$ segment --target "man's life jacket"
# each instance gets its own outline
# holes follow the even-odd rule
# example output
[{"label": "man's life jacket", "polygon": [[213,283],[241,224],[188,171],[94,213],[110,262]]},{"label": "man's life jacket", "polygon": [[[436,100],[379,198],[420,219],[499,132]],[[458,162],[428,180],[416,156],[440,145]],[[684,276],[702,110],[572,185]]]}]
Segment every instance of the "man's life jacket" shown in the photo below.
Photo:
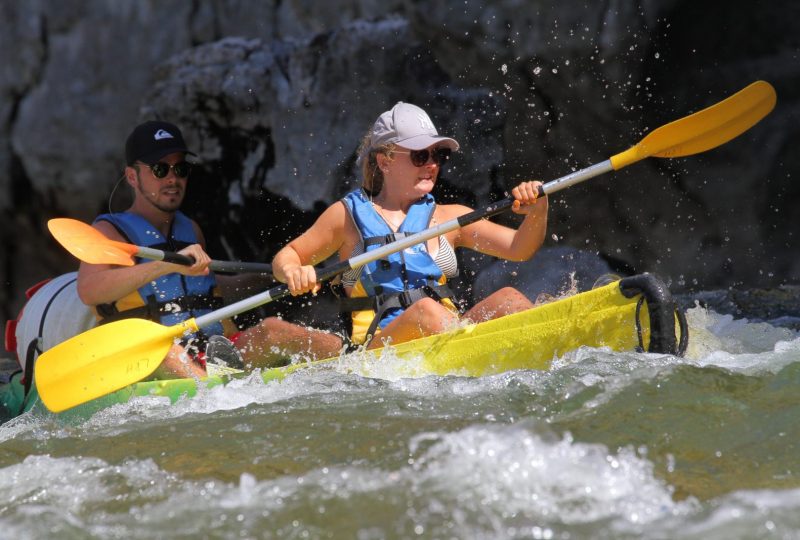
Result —
[{"label": "man's life jacket", "polygon": [[[451,300],[452,293],[446,284],[446,278],[429,253],[426,242],[422,242],[361,267],[357,280],[348,298],[340,298],[340,311],[352,313],[352,325],[351,342],[358,344],[368,342],[372,337],[417,300],[428,296],[441,302],[450,309],[458,311]],[[364,191],[357,189],[347,194],[342,200],[359,233],[364,251],[368,252],[404,237],[421,231],[429,227],[435,206],[434,198],[428,194],[412,204],[398,231],[394,232],[376,210]]]},{"label": "man's life jacket", "polygon": [[[216,280],[212,272],[204,276],[188,276],[178,273],[171,273],[149,282],[134,292],[114,302],[95,306],[95,311],[101,324],[125,318],[145,318],[170,326],[191,318],[196,318],[222,306],[222,298],[216,295]],[[160,250],[177,251],[198,242],[190,219],[179,210],[175,215],[169,235],[165,238],[154,226],[141,216],[128,212],[99,215],[94,222],[106,221],[112,224],[125,239],[133,244]],[[201,334],[206,336],[223,334],[223,325],[218,322],[201,329]],[[137,264],[147,261],[137,258]]]}]

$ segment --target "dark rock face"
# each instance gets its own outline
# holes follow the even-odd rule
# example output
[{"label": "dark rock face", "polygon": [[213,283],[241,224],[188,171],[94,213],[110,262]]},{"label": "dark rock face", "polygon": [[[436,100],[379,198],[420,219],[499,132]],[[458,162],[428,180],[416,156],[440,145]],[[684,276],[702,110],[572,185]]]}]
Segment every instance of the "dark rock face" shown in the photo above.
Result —
[{"label": "dark rock face", "polygon": [[[77,263],[49,238],[44,224],[50,217],[67,216],[87,221],[107,208],[109,195],[122,170],[124,137],[138,120],[159,117],[178,123],[200,159],[184,209],[203,226],[212,256],[219,259],[269,260],[276,250],[310,224],[325,206],[359,183],[354,152],[372,120],[399,100],[426,107],[441,132],[455,137],[463,146],[437,187],[437,199],[475,205],[489,202],[526,178],[550,180],[601,161],[639,141],[649,130],[719,101],[757,79],[769,80],[778,91],[778,108],[750,132],[709,153],[675,160],[651,159],[558,193],[552,199],[547,254],[517,270],[514,283],[524,290],[556,284],[572,270],[586,275],[606,269],[620,273],[652,271],[667,279],[673,289],[683,291],[723,287],[771,287],[800,280],[792,206],[800,197],[800,188],[793,178],[800,168],[793,146],[797,139],[798,7],[790,2],[755,3],[734,7],[720,0],[699,3],[682,0],[589,3],[580,7],[563,2],[506,0],[495,2],[440,3],[351,1],[314,3],[298,0],[264,4],[238,1],[109,3],[98,1],[5,3],[0,8],[4,28],[0,35],[0,207],[6,226],[0,234],[0,302],[4,317],[14,316],[22,302],[22,291],[38,280],[74,269]],[[483,296],[485,285],[473,286],[473,276],[486,271],[485,283],[494,283],[507,268],[487,269],[491,259],[462,255],[462,292]],[[546,283],[536,281],[541,266],[552,259]],[[126,196],[118,192],[111,203],[115,210],[125,209]]]}]

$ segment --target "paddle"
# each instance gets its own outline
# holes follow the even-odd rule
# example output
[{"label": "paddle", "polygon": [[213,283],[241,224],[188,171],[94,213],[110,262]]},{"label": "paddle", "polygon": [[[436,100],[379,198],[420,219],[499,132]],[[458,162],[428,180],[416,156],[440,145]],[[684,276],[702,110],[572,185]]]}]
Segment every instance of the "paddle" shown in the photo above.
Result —
[{"label": "paddle", "polygon": [[[134,257],[156,260],[187,266],[194,264],[194,259],[177,253],[140,246],[109,239],[96,229],[80,221],[67,218],[55,218],[48,221],[48,228],[55,239],[74,256],[82,261],[93,264],[112,264],[124,266],[131,266],[135,264]],[[256,273],[271,274],[271,265],[265,263],[237,262],[212,260],[209,266],[212,271],[232,273]]]},{"label": "paddle", "polygon": [[[160,364],[176,337],[283,297],[290,293],[286,285],[281,285],[194,319],[169,327],[151,321],[136,319],[121,320],[87,331],[44,352],[37,362],[35,377],[38,390],[44,404],[53,412],[59,412],[112,392],[149,376]],[[721,102],[699,112],[661,127],[651,133],[635,146],[600,163],[544,184],[540,194],[550,194],[613,169],[617,170],[646,157],[676,157],[694,154],[716,147],[744,132],[771,111],[776,101],[774,89],[767,83],[759,81]],[[469,224],[507,210],[515,202],[511,197],[499,202],[328,267],[318,272],[318,280],[322,282],[352,268],[358,267]]]}]

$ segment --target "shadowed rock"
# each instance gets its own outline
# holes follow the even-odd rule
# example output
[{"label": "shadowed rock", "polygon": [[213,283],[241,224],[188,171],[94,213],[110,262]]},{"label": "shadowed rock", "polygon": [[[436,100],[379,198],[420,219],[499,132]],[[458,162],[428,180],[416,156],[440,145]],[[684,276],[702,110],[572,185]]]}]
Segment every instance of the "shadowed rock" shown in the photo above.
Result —
[{"label": "shadowed rock", "polygon": [[[614,258],[631,270],[655,272],[687,290],[725,286],[770,286],[800,280],[792,208],[800,193],[793,176],[800,166],[793,150],[798,140],[796,34],[792,25],[800,8],[787,1],[728,8],[728,3],[667,0],[643,4],[599,3],[578,7],[566,3],[505,0],[493,4],[343,1],[311,10],[306,2],[120,3],[97,1],[73,3],[3,3],[0,48],[0,211],[7,226],[0,238],[0,304],[6,317],[16,314],[24,289],[37,280],[76,268],[76,263],[48,237],[43,223],[50,217],[69,216],[87,220],[106,208],[108,196],[122,169],[122,145],[129,128],[141,119],[159,116],[179,123],[201,159],[186,208],[205,228],[213,257],[268,261],[276,249],[312,222],[321,209],[358,183],[353,156],[360,138],[377,115],[401,99],[426,107],[441,131],[456,137],[463,146],[437,188],[437,198],[476,205],[498,197],[522,179],[550,180],[605,159],[640,140],[649,130],[720,100],[759,77],[771,81],[778,89],[778,109],[748,134],[711,153],[679,160],[650,160],[553,196],[549,231],[562,245]],[[124,197],[117,195],[115,209],[124,208]]]}]

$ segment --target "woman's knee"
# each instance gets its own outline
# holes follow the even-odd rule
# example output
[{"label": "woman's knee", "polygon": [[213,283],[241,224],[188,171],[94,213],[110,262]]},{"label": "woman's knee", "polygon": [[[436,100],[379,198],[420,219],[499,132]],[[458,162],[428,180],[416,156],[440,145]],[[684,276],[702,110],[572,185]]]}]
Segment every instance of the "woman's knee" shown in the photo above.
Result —
[{"label": "woman's knee", "polygon": [[509,300],[513,299],[522,300],[528,300],[526,296],[517,289],[513,287],[508,286],[500,289],[495,292],[502,298],[509,299]]},{"label": "woman's knee", "polygon": [[524,308],[533,307],[533,304],[528,297],[515,288],[511,287],[505,287],[495,292],[494,295],[498,303],[505,304],[509,306],[526,307]]},{"label": "woman's knee", "polygon": [[532,308],[534,305],[526,296],[516,289],[512,287],[504,287],[483,300],[476,305],[465,314],[465,317],[472,322],[479,322],[526,310]]},{"label": "woman's knee", "polygon": [[432,330],[441,330],[447,327],[457,316],[440,303],[432,298],[422,298],[413,304],[409,309],[413,310],[417,319],[423,326]]}]

